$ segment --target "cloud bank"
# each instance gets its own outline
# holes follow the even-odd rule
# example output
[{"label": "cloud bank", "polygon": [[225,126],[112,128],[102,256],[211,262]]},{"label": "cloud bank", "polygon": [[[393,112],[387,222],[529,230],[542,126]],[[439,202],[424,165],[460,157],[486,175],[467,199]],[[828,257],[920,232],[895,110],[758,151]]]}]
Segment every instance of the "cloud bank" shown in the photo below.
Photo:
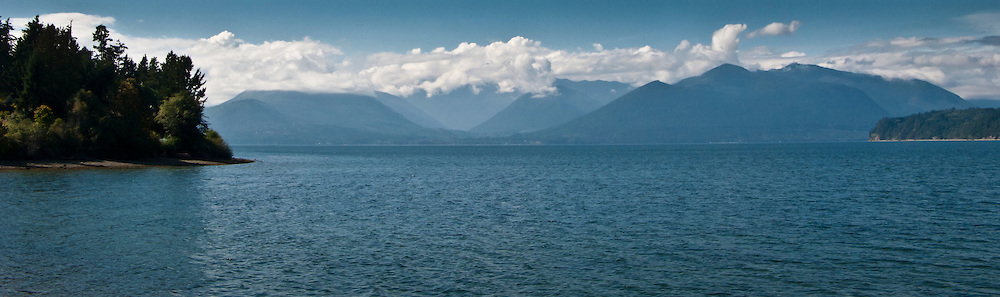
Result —
[{"label": "cloud bank", "polygon": [[[171,50],[191,57],[206,75],[209,105],[219,104],[245,90],[291,90],[315,92],[345,92],[369,94],[378,91],[404,96],[424,91],[431,96],[450,92],[464,86],[496,85],[499,91],[542,94],[554,91],[551,85],[555,79],[620,81],[637,85],[656,80],[671,83],[700,74],[723,63],[737,64],[752,69],[774,69],[793,62],[815,64],[841,70],[882,75],[890,78],[923,79],[939,85],[966,98],[1000,98],[1000,36],[936,38],[904,37],[873,41],[825,54],[815,55],[788,49],[777,51],[765,46],[739,51],[740,38],[794,34],[801,26],[802,22],[774,23],[748,33],[745,24],[727,24],[712,34],[710,45],[681,40],[671,49],[659,49],[648,46],[633,48],[607,48],[595,42],[590,49],[558,50],[545,47],[542,42],[519,36],[488,44],[462,43],[452,48],[416,49],[403,53],[384,52],[372,54],[359,61],[350,61],[338,47],[312,39],[248,43],[227,31],[203,39],[151,38],[124,35],[114,30],[114,18],[71,13],[40,16],[41,21],[67,26],[71,20],[80,44],[90,45],[90,35],[97,24],[109,25],[113,39],[119,39],[129,47],[127,54],[135,58],[145,55],[161,57]],[[972,16],[984,28],[989,21],[980,16]],[[15,25],[31,19],[11,19]]]},{"label": "cloud bank", "polygon": [[770,69],[779,68],[793,62],[818,65],[839,70],[879,75],[888,78],[925,80],[949,90],[966,99],[1000,99],[1000,47],[995,43],[1000,37],[990,36],[979,38],[964,36],[965,37],[936,38],[900,37],[887,40],[875,40],[846,49],[819,56],[811,56],[785,53],[776,54],[766,49],[756,49],[741,56],[742,62],[750,68],[761,69]]},{"label": "cloud bank", "polygon": [[338,48],[309,38],[293,41],[270,41],[257,44],[244,42],[230,32],[222,32],[209,38],[189,40],[146,39],[113,34],[128,45],[130,54],[150,53],[154,56],[165,55],[172,44],[174,52],[189,55],[206,74],[209,104],[218,104],[245,90],[296,90],[300,91],[369,93],[377,91],[406,96],[422,90],[431,95],[447,93],[467,85],[477,86],[496,85],[499,91],[542,94],[555,91],[551,83],[558,78],[581,80],[605,80],[641,84],[656,80],[670,83],[699,74],[723,63],[738,63],[737,52],[740,33],[746,29],[746,25],[728,25],[714,32],[710,45],[696,44],[683,40],[673,50],[663,50],[650,47],[606,49],[599,45],[588,51],[555,50],[543,46],[541,42],[518,36],[506,41],[487,44],[463,43],[452,49],[438,48],[429,51],[414,49],[406,53],[375,53],[359,63],[345,59]]}]

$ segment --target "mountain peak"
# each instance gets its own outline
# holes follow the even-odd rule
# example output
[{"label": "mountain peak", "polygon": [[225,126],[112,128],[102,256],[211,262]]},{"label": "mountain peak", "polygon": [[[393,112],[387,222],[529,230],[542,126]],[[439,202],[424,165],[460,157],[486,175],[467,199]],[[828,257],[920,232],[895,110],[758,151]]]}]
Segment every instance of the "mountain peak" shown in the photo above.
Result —
[{"label": "mountain peak", "polygon": [[708,71],[701,75],[702,77],[711,78],[734,78],[747,77],[752,74],[750,71],[742,67],[735,65],[726,63],[728,64],[723,64]]},{"label": "mountain peak", "polygon": [[740,66],[732,64],[726,63],[712,69],[705,73],[716,71],[737,72],[750,72],[750,71]]},{"label": "mountain peak", "polygon": [[655,80],[642,86],[642,87],[651,86],[651,87],[656,86],[668,86],[670,85],[659,80]]},{"label": "mountain peak", "polygon": [[826,69],[817,65],[806,64],[802,64],[795,62],[789,64],[782,68],[780,69],[786,71],[800,70],[800,71],[816,69]]}]

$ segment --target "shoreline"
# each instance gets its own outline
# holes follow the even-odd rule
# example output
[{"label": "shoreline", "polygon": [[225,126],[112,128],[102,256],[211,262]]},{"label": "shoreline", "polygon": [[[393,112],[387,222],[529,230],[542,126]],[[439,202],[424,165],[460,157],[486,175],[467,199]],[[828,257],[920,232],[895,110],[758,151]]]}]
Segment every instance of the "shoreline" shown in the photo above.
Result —
[{"label": "shoreline", "polygon": [[985,141],[1000,141],[1000,139],[994,138],[981,138],[979,139],[898,139],[900,140],[873,139],[867,140],[870,142],[962,142]]},{"label": "shoreline", "polygon": [[0,160],[0,172],[9,171],[34,170],[59,170],[82,169],[113,169],[136,168],[163,167],[206,166],[241,164],[256,162],[253,160],[237,158],[227,159],[207,159],[209,160],[195,159],[163,158],[150,158],[152,159],[124,160],[84,159],[62,160]]}]

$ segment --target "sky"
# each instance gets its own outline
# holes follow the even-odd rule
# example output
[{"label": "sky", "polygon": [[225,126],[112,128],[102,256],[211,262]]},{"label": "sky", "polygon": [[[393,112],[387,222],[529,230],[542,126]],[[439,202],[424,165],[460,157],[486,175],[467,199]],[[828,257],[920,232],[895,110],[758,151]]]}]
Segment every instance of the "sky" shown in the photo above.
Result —
[{"label": "sky", "polygon": [[545,93],[554,91],[550,84],[557,78],[618,81],[639,85],[655,80],[673,83],[727,62],[755,70],[774,69],[795,62],[901,79],[924,79],[969,99],[1000,99],[1000,0],[898,1],[570,1],[556,0],[534,1],[232,1],[228,0],[174,1],[0,1],[0,16],[19,26],[38,14],[42,21],[65,27],[71,22],[81,44],[88,45],[95,25],[104,24],[129,48],[127,54],[137,59],[144,55],[163,57],[169,51],[190,56],[206,76],[209,105],[220,104],[244,90],[259,89],[365,93],[378,91],[407,96],[421,89],[433,96],[468,85],[498,85],[501,92]]}]

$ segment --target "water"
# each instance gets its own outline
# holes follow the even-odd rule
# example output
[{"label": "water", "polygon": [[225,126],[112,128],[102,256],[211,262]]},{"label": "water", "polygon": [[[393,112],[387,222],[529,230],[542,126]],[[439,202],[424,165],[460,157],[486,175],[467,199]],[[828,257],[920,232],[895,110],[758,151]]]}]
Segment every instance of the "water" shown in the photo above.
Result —
[{"label": "water", "polygon": [[236,147],[236,155],[260,160],[251,164],[190,168],[2,172],[0,181],[0,295],[253,295],[456,296],[479,295],[520,296],[767,295],[1000,295],[1000,142],[944,142],[934,143],[761,144],[755,145],[452,147]]}]

